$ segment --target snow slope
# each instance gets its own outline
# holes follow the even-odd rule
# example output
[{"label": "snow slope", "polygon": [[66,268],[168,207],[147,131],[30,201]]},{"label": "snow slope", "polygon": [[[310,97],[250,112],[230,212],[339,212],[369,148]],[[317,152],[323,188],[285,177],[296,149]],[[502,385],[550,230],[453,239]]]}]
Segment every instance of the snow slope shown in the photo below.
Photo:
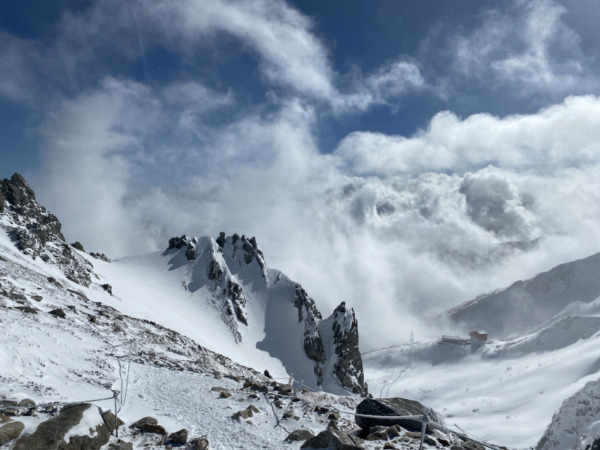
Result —
[{"label": "snow slope", "polygon": [[[530,303],[523,307],[515,299],[515,307],[524,313],[535,304],[542,317],[536,326],[516,325],[512,330],[513,338],[491,341],[472,354],[470,346],[443,345],[434,339],[391,347],[363,355],[367,380],[374,396],[409,396],[429,405],[445,414],[448,423],[454,423],[479,437],[514,448],[528,448],[536,445],[562,403],[589,383],[594,386],[598,384],[600,365],[600,297],[593,298],[598,277],[598,254],[590,258],[561,266],[532,280],[515,284],[505,291],[481,298],[464,306],[466,322],[475,327],[483,328],[489,325],[496,331],[507,328],[493,326],[504,322],[504,310],[514,304],[503,302],[508,298],[516,298],[515,291],[530,293],[521,301]],[[544,446],[539,448],[572,449],[575,441],[568,430],[574,428],[600,437],[600,427],[591,427],[592,419],[583,417],[555,420],[553,438],[557,442],[569,442],[552,447]],[[598,401],[589,396],[591,410],[600,409]],[[514,335],[519,328],[534,330],[520,336]],[[566,410],[558,415],[567,417],[571,413]],[[510,319],[515,314],[511,309],[507,314]],[[546,309],[541,305],[553,305]]]},{"label": "snow slope", "polygon": [[[246,263],[229,236],[223,249],[210,237],[195,239],[195,259],[188,260],[185,247],[120,259],[111,262],[93,261],[96,272],[102,280],[112,286],[113,296],[102,301],[128,315],[153,321],[189,337],[208,349],[227,356],[237,362],[260,371],[268,370],[275,377],[285,377],[292,375],[314,389],[321,389],[324,385],[328,392],[347,394],[349,388],[342,386],[330,371],[324,373],[324,382],[320,384],[314,368],[316,362],[307,357],[303,346],[305,323],[298,320],[298,310],[294,303],[297,284],[277,270],[268,268],[256,260]],[[234,305],[221,294],[222,287],[233,284],[238,285],[243,298],[239,305]],[[216,269],[222,271],[221,279],[210,280],[206,271],[214,259]],[[239,309],[246,323],[236,319],[236,313],[228,313],[234,307]],[[334,359],[334,347],[325,348],[329,360]]]},{"label": "snow slope", "polygon": [[560,265],[529,280],[516,282],[509,288],[479,297],[450,311],[450,317],[465,329],[484,329],[495,338],[523,335],[536,329],[552,319],[564,309],[578,303],[585,304],[596,300],[600,295],[600,253],[587,258]]}]

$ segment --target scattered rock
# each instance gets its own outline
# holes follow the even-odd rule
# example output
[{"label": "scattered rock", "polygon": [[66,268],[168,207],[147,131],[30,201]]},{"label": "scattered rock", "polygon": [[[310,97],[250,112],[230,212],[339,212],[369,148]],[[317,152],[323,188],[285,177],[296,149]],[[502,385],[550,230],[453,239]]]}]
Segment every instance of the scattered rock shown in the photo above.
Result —
[{"label": "scattered rock", "polygon": [[205,438],[196,438],[192,440],[191,440],[189,444],[189,450],[208,450],[209,448],[209,441]]},{"label": "scattered rock", "polygon": [[107,284],[102,284],[101,287],[107,292],[111,295],[113,295],[112,288],[112,286],[110,284],[106,283]]},{"label": "scattered rock", "polygon": [[253,417],[254,413],[258,413],[261,411],[253,405],[249,405],[245,410],[241,410],[233,414],[232,417],[234,419],[247,419],[251,417]]},{"label": "scattered rock", "polygon": [[96,259],[101,260],[105,262],[111,262],[111,261],[106,255],[102,253],[97,253],[93,252],[89,255]]},{"label": "scattered rock", "polygon": [[43,299],[43,297],[39,295],[32,295],[31,298],[36,301],[39,302],[41,302]]},{"label": "scattered rock", "polygon": [[241,381],[241,378],[237,376],[230,374],[225,374],[224,377],[230,379],[234,381],[239,382]]},{"label": "scattered rock", "polygon": [[52,315],[61,318],[65,318],[66,316],[65,312],[62,309],[58,308],[48,312]]},{"label": "scattered rock", "polygon": [[283,384],[279,384],[275,386],[273,390],[284,396],[291,396],[293,393],[293,388],[291,385],[287,384],[281,385]]},{"label": "scattered rock", "polygon": [[371,428],[370,433],[365,439],[371,441],[376,440],[387,440],[389,439],[388,432],[387,433],[388,428],[387,427],[377,426],[379,427],[375,427]]},{"label": "scattered rock", "polygon": [[286,437],[285,441],[306,441],[306,440],[314,437],[314,435],[311,431],[303,429],[298,429],[293,431]]},{"label": "scattered rock", "polygon": [[[417,401],[400,398],[386,398],[382,399],[365,399],[356,407],[356,414],[383,416],[395,416],[422,415],[425,409],[424,405]],[[358,415],[354,417],[356,422],[363,430],[368,430],[372,427],[377,426],[384,426],[399,425],[408,430],[417,431],[421,430],[422,424],[422,420],[406,419],[366,418]],[[443,422],[441,416],[433,410],[429,410],[429,419],[439,423]]]},{"label": "scattered rock", "polygon": [[158,425],[157,419],[148,416],[141,419],[135,422],[128,427],[138,429],[143,432],[164,435],[168,434],[162,425]]},{"label": "scattered rock", "polygon": [[182,429],[182,430],[169,434],[167,442],[172,444],[175,445],[183,445],[187,443],[188,437],[188,430],[186,429]]},{"label": "scattered rock", "polygon": [[220,392],[219,398],[229,398],[233,395],[231,393],[226,391],[221,391],[223,392]]},{"label": "scattered rock", "polygon": [[227,391],[227,388],[217,386],[213,386],[211,389],[211,391],[218,392],[222,392]]},{"label": "scattered rock", "polygon": [[76,249],[82,252],[85,252],[85,250],[82,244],[78,241],[77,241],[73,243],[72,242],[71,246]]},{"label": "scattered rock", "polygon": [[115,443],[110,443],[108,447],[108,450],[133,450],[133,443],[129,442],[120,441]]},{"label": "scattered rock", "polygon": [[267,369],[265,369],[264,374],[267,378],[272,379],[272,377]]},{"label": "scattered rock", "polygon": [[129,425],[129,428],[135,428],[139,429],[143,426],[148,425],[146,424],[154,425],[158,424],[158,420],[152,417],[148,416],[147,416]]},{"label": "scattered rock", "polygon": [[35,308],[34,308],[27,306],[18,306],[20,307],[15,307],[15,309],[19,310],[25,313],[32,314],[37,314],[38,310]]},{"label": "scattered rock", "polygon": [[363,448],[361,445],[364,441],[361,439],[336,430],[328,430],[320,432],[317,436],[306,441],[301,447],[303,449],[322,449],[326,448],[336,450],[359,450]]},{"label": "scattered rock", "polygon": [[24,423],[15,421],[11,421],[1,426],[0,427],[0,446],[1,446],[19,437],[24,428]]},{"label": "scattered rock", "polygon": [[332,420],[328,423],[327,428],[328,430],[332,430],[331,429],[335,430],[339,430],[339,428],[337,422],[338,421]]},{"label": "scattered rock", "polygon": [[252,390],[255,390],[260,391],[263,387],[263,386],[260,382],[253,380],[246,380],[244,383],[243,388],[248,388]]},{"label": "scattered rock", "polygon": [[340,418],[341,417],[339,412],[335,411],[336,412],[333,412],[328,415],[328,419],[333,420],[339,420]]}]

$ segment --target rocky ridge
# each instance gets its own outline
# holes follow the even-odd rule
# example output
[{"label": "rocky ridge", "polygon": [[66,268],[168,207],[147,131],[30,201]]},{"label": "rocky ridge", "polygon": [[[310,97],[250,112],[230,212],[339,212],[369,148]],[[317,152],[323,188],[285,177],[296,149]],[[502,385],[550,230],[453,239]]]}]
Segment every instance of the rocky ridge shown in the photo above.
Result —
[{"label": "rocky ridge", "polygon": [[16,173],[9,179],[3,179],[0,183],[0,188],[3,213],[1,225],[6,228],[12,241],[19,250],[34,259],[39,258],[45,262],[59,266],[69,280],[86,287],[90,285],[95,277],[93,271],[93,265],[83,258],[66,242],[61,230],[62,226],[57,217],[49,212],[37,202],[34,192],[20,174]]},{"label": "rocky ridge", "polygon": [[[194,291],[207,284],[212,292],[214,304],[220,309],[222,319],[230,328],[234,337],[239,343],[243,338],[242,327],[253,326],[249,322],[246,286],[243,280],[249,280],[253,290],[261,290],[266,292],[274,288],[282,279],[282,274],[276,273],[267,267],[263,254],[254,237],[250,238],[236,234],[228,236],[222,231],[217,239],[182,236],[171,238],[165,254],[176,250],[171,259],[173,267],[177,267],[185,259],[186,263],[198,266],[204,271],[198,275],[195,270],[191,281],[184,283],[187,290]],[[317,379],[317,386],[323,386],[327,376],[331,374],[342,387],[362,396],[367,395],[367,385],[364,380],[364,373],[359,347],[358,323],[353,309],[347,308],[344,301],[336,308],[331,317],[324,319],[315,302],[298,283],[293,282],[288,295],[289,301],[297,311],[297,322],[303,326],[301,340],[305,354],[314,364],[313,371]]]}]

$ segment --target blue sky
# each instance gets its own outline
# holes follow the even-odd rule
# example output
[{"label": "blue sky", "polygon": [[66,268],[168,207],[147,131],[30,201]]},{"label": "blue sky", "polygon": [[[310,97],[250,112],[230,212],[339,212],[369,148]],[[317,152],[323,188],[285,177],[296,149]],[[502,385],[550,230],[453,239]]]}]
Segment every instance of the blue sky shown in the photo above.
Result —
[{"label": "blue sky", "polygon": [[[600,168],[600,30],[600,3],[591,0],[475,1],[406,0],[390,1],[162,0],[158,1],[8,1],[0,3],[0,177],[23,172],[43,203],[62,220],[67,238],[114,257],[161,249],[173,234],[217,235],[220,230],[255,235],[271,263],[299,281],[328,308],[345,299],[356,306],[360,319],[390,308],[389,321],[371,331],[396,329],[395,318],[409,311],[417,328],[422,317],[562,262],[600,250],[600,195],[596,186]],[[390,333],[392,342],[410,333],[406,331]]]}]

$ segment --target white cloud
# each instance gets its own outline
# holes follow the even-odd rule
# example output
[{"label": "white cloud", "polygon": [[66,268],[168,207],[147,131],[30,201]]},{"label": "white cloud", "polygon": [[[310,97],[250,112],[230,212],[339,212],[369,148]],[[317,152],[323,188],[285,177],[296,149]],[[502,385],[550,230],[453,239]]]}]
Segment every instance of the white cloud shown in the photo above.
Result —
[{"label": "white cloud", "polygon": [[[256,236],[269,265],[280,269],[304,285],[326,314],[343,299],[357,309],[365,348],[394,343],[409,336],[412,328],[427,329],[420,321],[443,325],[431,319],[446,307],[600,248],[600,199],[596,186],[600,171],[600,100],[592,96],[572,97],[534,114],[502,117],[479,113],[463,119],[450,111],[434,115],[427,128],[409,137],[367,132],[350,133],[331,155],[320,153],[315,131],[324,105],[339,113],[365,110],[376,104],[397,107],[408,92],[429,88],[416,62],[396,58],[367,75],[358,70],[347,75],[334,72],[324,44],[316,37],[311,21],[284,3],[264,0],[245,2],[186,0],[179,2],[160,0],[152,3],[104,1],[80,15],[64,16],[62,33],[47,56],[64,55],[64,73],[76,79],[97,52],[139,32],[148,48],[161,44],[192,64],[196,49],[216,45],[225,33],[256,58],[265,86],[282,88],[253,110],[237,111],[238,92],[205,84],[200,76],[183,76],[176,81],[154,87],[111,76],[80,91],[74,83],[72,95],[56,96],[43,125],[44,162],[40,178],[32,180],[41,201],[64,222],[67,239],[82,241],[87,248],[114,256],[164,248],[169,237],[182,234],[215,235],[222,230]],[[562,36],[569,36],[560,23],[561,11],[548,2],[535,2],[518,26],[517,45],[510,39],[507,53],[497,46],[509,37],[502,21],[487,34],[481,30],[463,43],[459,69],[483,76],[491,70],[505,81],[524,83],[538,73],[543,89],[560,86],[560,69],[553,52],[558,44],[552,35],[536,36],[533,25],[545,23]],[[140,47],[121,49],[127,58],[139,58]],[[223,121],[210,121],[217,113],[236,110]],[[565,40],[565,49],[576,47],[576,40]],[[58,79],[59,70],[50,65],[53,79]]]},{"label": "white cloud", "polygon": [[554,0],[535,0],[533,1],[517,1],[513,7],[502,13],[495,9],[488,11],[481,25],[470,33],[458,35],[452,40],[450,46],[453,57],[452,69],[465,77],[498,87],[502,85],[508,86],[521,96],[530,96],[534,94],[552,94],[563,96],[567,93],[585,93],[598,88],[597,78],[589,63],[593,61],[586,57],[580,46],[580,39],[577,33],[563,22],[563,15],[568,11]]},{"label": "white cloud", "polygon": [[409,138],[368,132],[354,132],[342,140],[335,153],[343,167],[357,175],[373,174],[382,175],[405,174],[418,174],[428,170],[461,172],[481,168],[491,164],[503,168],[521,170],[549,171],[572,166],[579,167],[600,162],[600,99],[593,96],[567,98],[564,102],[529,115],[515,115],[501,118],[486,114],[477,114],[462,120],[450,112],[442,112],[433,117],[427,129]]}]

